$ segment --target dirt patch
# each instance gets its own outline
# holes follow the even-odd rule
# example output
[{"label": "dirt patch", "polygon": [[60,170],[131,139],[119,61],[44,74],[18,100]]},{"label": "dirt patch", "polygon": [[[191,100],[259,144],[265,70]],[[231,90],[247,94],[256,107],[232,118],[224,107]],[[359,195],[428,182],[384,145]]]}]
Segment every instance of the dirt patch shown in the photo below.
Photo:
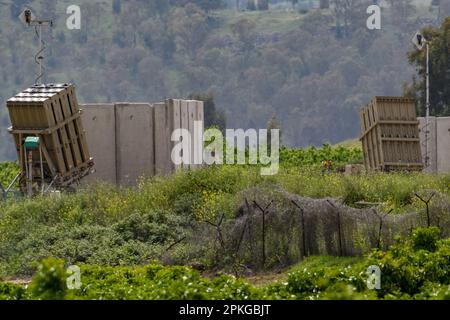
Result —
[{"label": "dirt patch", "polygon": [[244,280],[255,286],[262,286],[273,283],[283,281],[287,279],[287,273],[285,272],[279,272],[277,273],[271,273],[255,275],[255,276],[244,277]]},{"label": "dirt patch", "polygon": [[5,280],[2,282],[9,283],[17,285],[28,285],[32,282],[32,278],[26,278],[22,279],[15,279]]}]

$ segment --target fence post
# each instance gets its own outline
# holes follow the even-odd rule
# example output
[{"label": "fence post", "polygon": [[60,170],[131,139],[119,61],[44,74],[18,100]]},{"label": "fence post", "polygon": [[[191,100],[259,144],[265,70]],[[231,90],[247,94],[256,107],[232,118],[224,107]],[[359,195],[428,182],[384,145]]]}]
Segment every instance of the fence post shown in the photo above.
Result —
[{"label": "fence post", "polygon": [[338,236],[339,252],[339,256],[343,256],[342,237],[341,230],[341,226],[340,211],[331,201],[327,199],[326,201],[330,204],[330,206],[334,208],[337,214],[337,220]]},{"label": "fence post", "polygon": [[0,193],[1,191],[0,196],[0,200],[2,200],[7,197],[6,196],[5,190],[0,182]]},{"label": "fence post", "polygon": [[302,242],[301,258],[303,261],[303,259],[306,255],[306,242],[305,231],[304,212],[303,208],[298,205],[294,200],[291,200],[292,203],[298,208],[299,208],[301,215],[301,224]]},{"label": "fence post", "polygon": [[387,213],[382,216],[378,214],[378,213],[374,208],[373,210],[374,214],[379,218],[380,222],[379,226],[379,230],[377,242],[377,248],[380,249],[381,249],[381,243],[382,231],[384,218],[394,210],[392,209]]},{"label": "fence post", "polygon": [[429,227],[431,226],[431,222],[429,210],[429,204],[432,199],[435,195],[434,191],[427,200],[424,199],[416,193],[415,192],[415,196],[419,199],[424,203],[425,203],[426,207],[427,223],[427,227]]},{"label": "fence post", "polygon": [[266,258],[265,241],[265,216],[266,210],[270,207],[273,202],[273,199],[264,209],[260,206],[258,204],[256,201],[253,201],[254,205],[258,207],[258,208],[262,213],[262,267],[264,267]]}]

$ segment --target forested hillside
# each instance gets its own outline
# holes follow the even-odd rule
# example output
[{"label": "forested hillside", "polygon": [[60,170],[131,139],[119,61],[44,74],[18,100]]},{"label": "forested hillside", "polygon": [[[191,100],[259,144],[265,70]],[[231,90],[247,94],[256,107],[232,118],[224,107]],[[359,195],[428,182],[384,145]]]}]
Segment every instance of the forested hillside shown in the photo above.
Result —
[{"label": "forested hillside", "polygon": [[[47,37],[47,82],[74,82],[81,102],[140,101],[156,101],[169,97],[187,97],[192,94],[213,93],[217,107],[225,112],[228,127],[265,127],[268,120],[275,114],[283,131],[283,143],[295,146],[317,145],[327,142],[333,143],[357,136],[359,132],[358,109],[374,95],[403,95],[404,82],[412,80],[414,69],[408,62],[407,53],[411,48],[411,36],[423,26],[418,18],[437,19],[437,6],[430,7],[431,1],[382,1],[382,30],[370,30],[366,29],[367,7],[372,1],[349,1],[347,7],[340,1],[331,1],[331,9],[314,9],[314,1],[270,2],[269,11],[246,11],[245,1],[155,0],[110,1],[92,0],[64,1],[14,1],[2,0],[0,7],[0,160],[15,159],[14,150],[6,129],[9,123],[5,103],[8,98],[33,83],[37,69],[34,60],[38,44],[34,30],[21,24],[17,17],[26,4],[41,18],[52,18],[55,22],[51,35]],[[66,7],[77,3],[81,8],[81,30],[66,29]],[[440,17],[448,15],[450,6],[442,0]],[[240,2],[240,9],[236,10],[235,4]]]}]

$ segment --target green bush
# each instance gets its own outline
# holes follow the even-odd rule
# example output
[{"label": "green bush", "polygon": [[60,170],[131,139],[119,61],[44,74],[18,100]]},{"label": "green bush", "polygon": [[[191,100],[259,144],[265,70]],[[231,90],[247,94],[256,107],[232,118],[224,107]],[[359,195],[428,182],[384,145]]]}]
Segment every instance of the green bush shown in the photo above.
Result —
[{"label": "green bush", "polygon": [[30,293],[34,299],[55,300],[59,300],[64,299],[67,289],[67,275],[63,260],[52,258],[47,258],[41,262],[30,286]]},{"label": "green bush", "polygon": [[[435,241],[435,251],[431,252],[414,246],[415,239],[399,239],[398,243],[385,252],[381,251],[375,251],[369,255],[367,259],[352,262],[343,260],[339,258],[309,257],[299,266],[299,270],[295,270],[290,273],[286,281],[267,286],[264,290],[265,297],[269,297],[277,299],[414,299],[448,299],[450,291],[450,239]],[[379,266],[381,270],[381,290],[369,290],[366,285],[367,277],[366,270],[371,265]],[[414,230],[414,234],[440,234],[436,228]],[[330,264],[330,260],[338,263]]]},{"label": "green bush", "polygon": [[0,281],[0,300],[19,300],[26,299],[27,297],[26,290],[23,286],[15,284],[7,283],[1,283]]},{"label": "green bush", "polygon": [[414,250],[426,250],[431,252],[435,251],[437,247],[437,243],[440,238],[440,232],[439,228],[435,227],[428,228],[419,228],[415,229],[412,235],[412,241]]},{"label": "green bush", "polygon": [[346,258],[326,257],[309,257],[299,266],[299,270],[295,270],[288,275],[287,281],[281,284],[269,285],[266,289],[266,294],[270,297],[274,297],[286,299],[305,299],[309,300],[324,299],[371,299],[375,297],[374,293],[368,291],[366,285],[366,274],[361,270],[364,270],[364,264],[358,260]]},{"label": "green bush", "polygon": [[[378,292],[380,297],[393,296],[401,296],[406,294],[409,297],[419,294],[423,291],[427,283],[446,285],[450,285],[450,239],[436,240],[434,235],[439,234],[438,228],[425,228],[412,231],[416,236],[409,239],[398,240],[397,244],[391,246],[388,252],[376,251],[371,254],[368,259],[370,264],[380,266],[382,277],[382,289]],[[431,247],[432,251],[428,251]]]},{"label": "green bush", "polygon": [[4,187],[5,188],[11,183],[14,178],[19,172],[19,167],[16,163],[8,162],[0,162],[0,182]]}]

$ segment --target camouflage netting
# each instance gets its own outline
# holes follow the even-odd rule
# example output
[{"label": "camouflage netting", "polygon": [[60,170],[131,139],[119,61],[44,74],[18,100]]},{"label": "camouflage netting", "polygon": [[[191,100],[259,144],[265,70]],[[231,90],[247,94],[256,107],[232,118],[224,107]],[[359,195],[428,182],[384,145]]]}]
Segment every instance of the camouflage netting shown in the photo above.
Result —
[{"label": "camouflage netting", "polygon": [[[270,188],[255,188],[247,190],[241,194],[242,203],[236,215],[236,219],[225,219],[221,217],[216,221],[195,232],[196,243],[203,241],[204,245],[216,247],[217,259],[228,258],[230,263],[252,269],[288,266],[299,261],[304,257],[312,255],[353,256],[364,254],[375,248],[385,249],[392,244],[398,235],[408,236],[415,227],[428,225],[426,213],[388,214],[379,212],[375,208],[361,209],[350,208],[332,199],[311,199],[292,194],[278,187],[271,186]],[[450,205],[447,197],[437,195],[430,210],[430,224],[441,227],[443,237],[450,237]],[[213,239],[217,241],[205,243],[203,239]]]}]

